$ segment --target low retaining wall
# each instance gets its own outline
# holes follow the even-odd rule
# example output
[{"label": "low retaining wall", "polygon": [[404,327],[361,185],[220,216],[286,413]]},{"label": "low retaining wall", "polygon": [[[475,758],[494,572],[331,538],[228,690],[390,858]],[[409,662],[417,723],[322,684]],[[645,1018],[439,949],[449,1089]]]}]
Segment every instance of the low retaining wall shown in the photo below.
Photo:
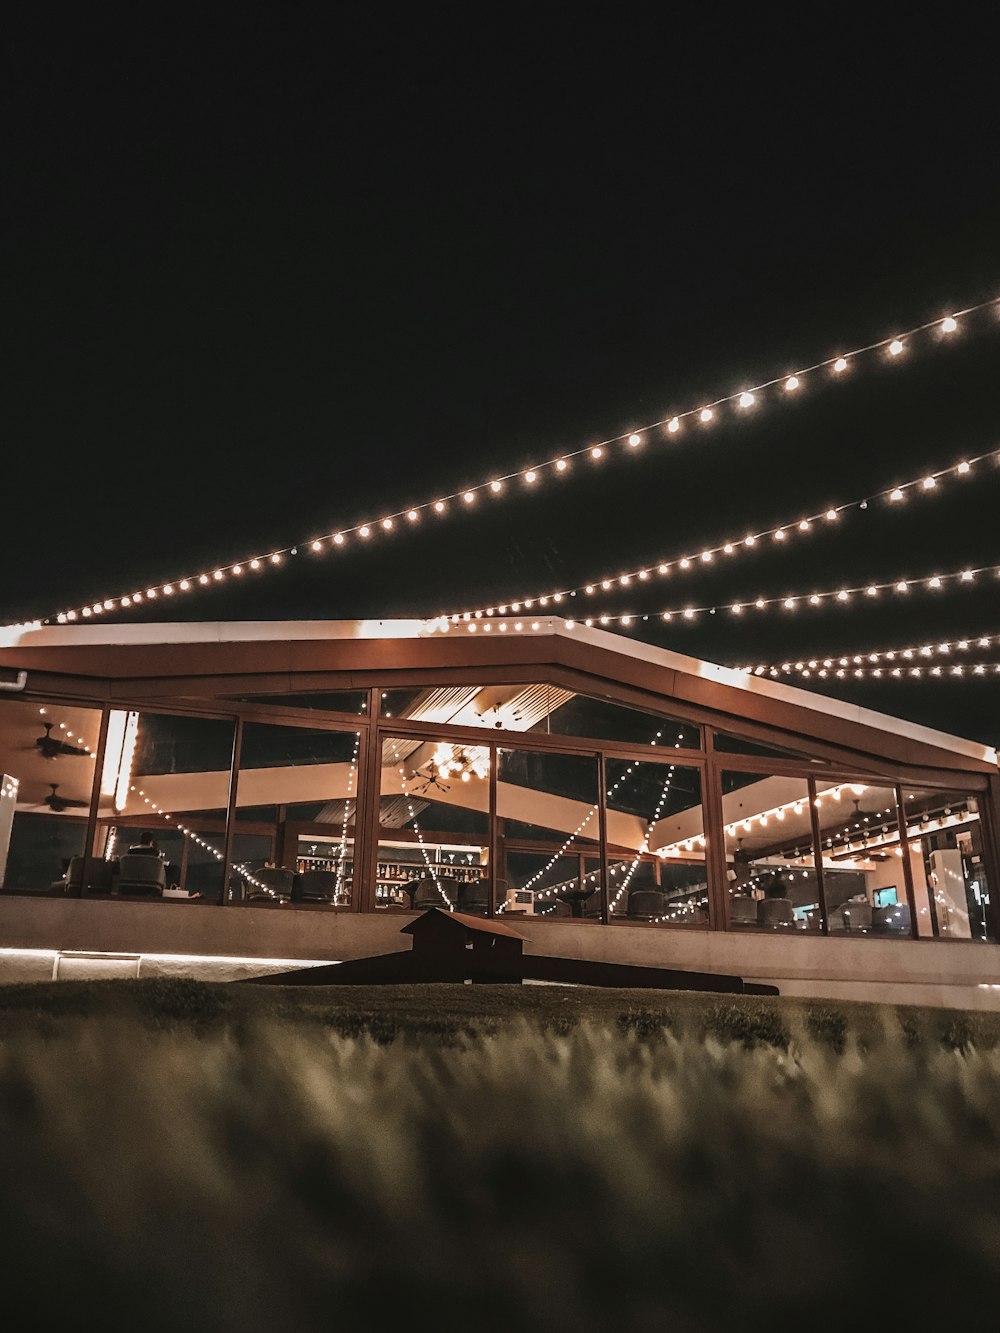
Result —
[{"label": "low retaining wall", "polygon": [[[103,976],[181,975],[218,980],[233,980],[305,966],[410,949],[409,937],[399,933],[417,914],[398,912],[364,914],[286,907],[215,907],[200,903],[49,899],[0,895],[0,983]],[[776,985],[781,994],[976,1009],[1000,1009],[1000,947],[967,941],[829,938],[793,933],[765,934],[538,920],[504,916],[505,923],[525,936],[525,953],[743,976],[744,980]]]}]

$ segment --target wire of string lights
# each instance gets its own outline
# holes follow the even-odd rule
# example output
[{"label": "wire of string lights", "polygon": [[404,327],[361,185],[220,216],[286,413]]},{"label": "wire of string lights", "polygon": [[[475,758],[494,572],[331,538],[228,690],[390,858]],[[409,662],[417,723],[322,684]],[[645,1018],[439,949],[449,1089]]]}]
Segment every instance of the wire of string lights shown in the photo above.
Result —
[{"label": "wire of string lights", "polygon": [[501,499],[514,484],[533,488],[547,475],[558,477],[570,476],[574,462],[602,463],[617,446],[633,452],[661,433],[669,440],[679,436],[690,421],[705,429],[720,419],[726,411],[745,414],[759,406],[769,392],[781,397],[797,393],[809,377],[823,374],[842,379],[863,358],[879,358],[888,363],[904,359],[908,348],[921,338],[932,343],[953,338],[971,316],[983,310],[1000,310],[1000,298],[993,298],[925,322],[904,331],[831,356],[695,406],[688,407],[599,442],[561,452],[522,470],[502,473],[393,512],[264,553],[259,553],[139,589],[98,597],[88,604],[50,613],[27,624],[64,623],[93,618],[176,595],[185,595],[228,579],[267,571],[304,552],[317,554],[412,527],[425,517],[444,518],[452,506],[469,507],[484,499]]}]

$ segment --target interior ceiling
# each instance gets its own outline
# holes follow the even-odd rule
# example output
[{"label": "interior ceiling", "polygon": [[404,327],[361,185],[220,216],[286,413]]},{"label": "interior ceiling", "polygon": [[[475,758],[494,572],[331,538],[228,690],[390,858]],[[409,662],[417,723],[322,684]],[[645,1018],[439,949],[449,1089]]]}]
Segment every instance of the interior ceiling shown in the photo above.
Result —
[{"label": "interior ceiling", "polygon": [[[42,706],[38,702],[19,701],[3,701],[0,707],[0,771],[19,781],[17,808],[23,810],[38,806],[56,783],[59,796],[82,801],[89,805],[94,777],[94,756],[98,741],[100,722],[100,710],[54,704]],[[88,747],[92,754],[62,754],[47,759],[35,740],[45,735],[45,722],[52,722],[51,735],[55,738],[73,737],[73,745]]]},{"label": "interior ceiling", "polygon": [[[48,811],[42,802],[56,784],[58,797],[89,804],[94,776],[94,759],[87,755],[61,754],[47,759],[35,740],[45,734],[44,723],[51,722],[53,737],[74,737],[74,743],[96,752],[101,712],[97,709],[12,699],[2,701],[0,736],[0,771],[19,780],[17,809]],[[573,696],[571,692],[548,685],[514,685],[504,686],[466,686],[429,689],[420,694],[405,711],[404,719],[472,726],[501,726],[506,730],[527,730]],[[387,824],[400,827],[426,807],[426,802],[412,798],[412,813],[406,800],[392,801],[385,812]],[[424,744],[420,741],[389,741],[383,746],[383,763],[401,762]],[[344,806],[343,801],[333,801],[319,816],[319,821],[341,822]],[[67,813],[78,814],[81,807],[73,806]]]}]

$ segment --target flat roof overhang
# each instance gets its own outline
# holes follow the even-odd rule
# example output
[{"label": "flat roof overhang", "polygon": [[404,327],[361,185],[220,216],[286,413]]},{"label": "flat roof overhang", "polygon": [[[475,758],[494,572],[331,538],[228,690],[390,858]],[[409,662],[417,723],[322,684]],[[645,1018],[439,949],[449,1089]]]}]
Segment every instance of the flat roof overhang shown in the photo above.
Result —
[{"label": "flat roof overhang", "polygon": [[862,707],[556,617],[510,618],[451,623],[440,620],[413,620],[114,623],[0,627],[0,673],[31,673],[85,680],[98,698],[127,697],[129,687],[152,681],[190,697],[193,686],[211,683],[215,692],[242,689],[248,677],[272,676],[268,690],[303,688],[303,675],[337,673],[337,688],[359,688],[380,673],[485,672],[492,666],[543,673],[557,667],[657,696],[667,711],[674,700],[712,714],[717,726],[737,726],[741,720],[789,732],[807,742],[811,740],[912,765],[997,774],[996,748]]}]

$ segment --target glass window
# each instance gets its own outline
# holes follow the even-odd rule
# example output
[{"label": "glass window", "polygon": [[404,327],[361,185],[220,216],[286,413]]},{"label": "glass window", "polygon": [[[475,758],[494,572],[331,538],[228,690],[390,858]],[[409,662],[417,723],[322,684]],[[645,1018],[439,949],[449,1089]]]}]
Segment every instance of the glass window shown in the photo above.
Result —
[{"label": "glass window", "polygon": [[[700,771],[696,768],[660,761],[608,759],[606,764],[607,790],[607,831],[609,850],[609,908],[612,919],[678,924],[707,924],[706,840],[704,831]],[[629,848],[631,855],[622,856],[622,848]]]},{"label": "glass window", "polygon": [[917,934],[994,942],[989,919],[990,893],[985,868],[979,798],[960,789],[936,790],[903,786],[917,919]]},{"label": "glass window", "polygon": [[359,716],[367,711],[367,690],[270,694],[263,695],[249,694],[234,696],[235,701],[265,705],[275,705],[301,709],[346,713]]},{"label": "glass window", "polygon": [[[96,774],[96,756],[101,710],[54,702],[46,704],[0,697],[0,883],[5,891],[79,894],[88,815]],[[95,868],[95,879],[102,878],[101,868]]]},{"label": "glass window", "polygon": [[722,774],[724,839],[727,868],[729,926],[734,930],[821,932],[822,926],[818,880],[815,867],[808,784],[806,778],[731,771]]},{"label": "glass window", "polygon": [[422,910],[432,906],[473,915],[489,914],[489,748],[442,741],[389,738],[383,740],[375,894],[376,909]]},{"label": "glass window", "polygon": [[717,731],[714,735],[714,745],[716,750],[727,753],[742,754],[767,758],[781,758],[802,759],[805,755],[800,753],[741,737]]},{"label": "glass window", "polygon": [[895,789],[892,785],[871,785],[864,783],[833,783],[817,781],[817,803],[829,928],[830,934],[875,937],[891,934],[910,936],[911,922],[906,899]]},{"label": "glass window", "polygon": [[382,715],[388,717],[517,732],[528,732],[611,740],[632,744],[684,748],[700,748],[700,730],[696,725],[573,692],[551,684],[511,684],[505,685],[447,686],[386,690],[381,696]]},{"label": "glass window", "polygon": [[237,790],[233,869],[230,891],[232,899],[253,905],[308,904],[330,906],[351,905],[354,879],[354,848],[359,789],[360,730],[345,731],[281,724],[248,722],[244,725]]},{"label": "glass window", "polygon": [[104,858],[118,861],[117,893],[123,897],[155,897],[206,902],[221,901],[227,812],[230,786],[235,725],[232,720],[139,711],[111,710],[101,789],[113,810],[106,814],[102,803],[97,850]]},{"label": "glass window", "polygon": [[598,765],[596,757],[502,748],[498,753],[496,912],[514,915],[538,914],[596,919],[601,918]]}]

